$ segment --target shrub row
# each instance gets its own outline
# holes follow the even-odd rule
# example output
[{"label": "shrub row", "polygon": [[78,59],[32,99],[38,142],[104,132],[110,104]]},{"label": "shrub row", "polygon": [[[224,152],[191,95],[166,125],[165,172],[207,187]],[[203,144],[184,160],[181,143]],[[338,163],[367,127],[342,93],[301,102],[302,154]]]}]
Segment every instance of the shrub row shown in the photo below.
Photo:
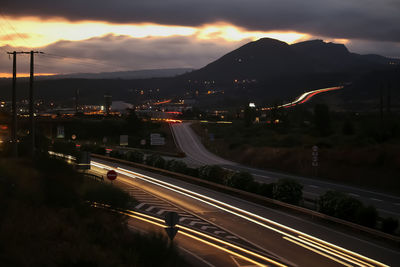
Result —
[{"label": "shrub row", "polygon": [[[254,180],[252,174],[245,172],[234,172],[223,168],[217,165],[205,165],[198,168],[190,168],[183,161],[173,160],[166,160],[158,154],[153,154],[146,157],[144,154],[138,151],[131,151],[124,154],[117,151],[112,151],[110,156],[148,165],[200,178],[209,181],[257,194],[291,204],[296,205],[300,205],[303,199],[302,192],[303,187],[300,183],[293,179],[280,179],[275,183],[260,183]],[[318,211],[325,214],[352,222],[369,227],[379,229],[387,233],[394,234],[397,229],[399,224],[397,219],[393,218],[379,218],[378,213],[374,206],[365,206],[360,201],[341,192],[333,191],[328,191],[318,199]]]},{"label": "shrub row", "polygon": [[370,205],[366,206],[360,201],[344,193],[336,191],[328,191],[319,197],[318,204],[318,208],[319,212],[342,219],[349,221],[372,228],[376,228],[381,230],[387,233],[394,234],[398,226],[398,220],[393,218],[386,218],[380,219],[377,211],[375,207]]},{"label": "shrub row", "polygon": [[146,157],[144,154],[138,151],[130,151],[124,154],[117,151],[112,151],[109,156],[130,161],[168,170],[200,178],[209,181],[228,186],[282,201],[291,204],[298,205],[302,200],[302,185],[296,181],[291,179],[281,179],[276,183],[272,183],[268,184],[256,182],[251,174],[247,172],[234,172],[223,168],[217,165],[205,165],[198,168],[189,168],[185,162],[176,160],[167,160],[157,154],[153,154]]}]

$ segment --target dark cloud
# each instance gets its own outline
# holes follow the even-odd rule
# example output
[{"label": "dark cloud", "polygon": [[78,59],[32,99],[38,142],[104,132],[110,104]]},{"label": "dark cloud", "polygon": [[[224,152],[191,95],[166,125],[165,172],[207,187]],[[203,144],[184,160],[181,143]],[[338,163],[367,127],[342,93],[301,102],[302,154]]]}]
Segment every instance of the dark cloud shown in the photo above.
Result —
[{"label": "dark cloud", "polygon": [[[128,70],[188,67],[191,68],[199,68],[218,58],[228,52],[249,41],[250,40],[243,40],[239,42],[229,42],[222,40],[200,40],[190,37],[177,37],[179,36],[165,37],[133,38],[125,36],[118,36],[108,35],[108,36],[92,38],[84,41],[60,41],[45,47],[39,48],[37,50],[46,51],[46,55],[40,55],[36,57],[36,72],[47,73],[57,72],[62,73],[91,72],[108,72]],[[28,56],[21,55],[17,61],[18,72],[29,72],[29,67]],[[6,60],[6,55],[2,53],[0,60],[0,72],[10,72],[12,64],[11,60]],[[4,46],[4,50],[12,51],[14,48]],[[17,48],[22,51],[25,48]]]},{"label": "dark cloud", "polygon": [[[131,70],[186,67],[191,68],[200,68],[251,40],[244,40],[237,42],[233,42],[220,39],[200,40],[193,37],[184,37],[180,36],[164,37],[132,38],[133,37],[108,35],[109,36],[97,37],[81,41],[59,41],[50,45],[37,49],[45,52],[47,54],[36,56],[35,60],[36,72],[45,73],[109,72]],[[390,57],[400,57],[400,45],[392,42],[382,42],[359,40],[355,39],[346,44],[351,52],[366,54],[374,53]],[[29,73],[29,55],[19,55],[17,59],[17,68],[19,73]],[[2,52],[0,56],[0,72],[11,73],[12,61],[6,53]],[[28,50],[27,48],[5,46],[0,48],[5,51],[21,50]]]},{"label": "dark cloud", "polygon": [[308,0],[304,1],[296,0],[162,0],[84,0],[73,0],[63,1],[43,0],[34,1],[28,0],[7,0],[2,6],[4,13],[15,16],[30,15],[46,18],[58,16],[71,20],[95,20],[122,23],[152,22],[163,24],[196,26],[217,21],[224,21],[253,30],[295,30],[321,36],[328,36],[332,38],[342,38],[400,42],[400,5],[398,0]]}]

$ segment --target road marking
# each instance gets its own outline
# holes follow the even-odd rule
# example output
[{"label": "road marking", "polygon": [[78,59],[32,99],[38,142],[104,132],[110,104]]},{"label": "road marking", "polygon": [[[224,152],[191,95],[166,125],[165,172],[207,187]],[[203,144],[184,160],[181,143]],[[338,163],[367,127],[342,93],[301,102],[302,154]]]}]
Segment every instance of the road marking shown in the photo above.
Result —
[{"label": "road marking", "polygon": [[135,207],[135,208],[139,209],[147,203],[141,203],[139,204]]},{"label": "road marking", "polygon": [[[284,231],[289,231],[296,234],[300,234],[311,239],[327,245],[328,246],[342,251],[356,257],[381,266],[387,266],[382,263],[354,252],[312,236],[274,221],[250,212],[227,203],[192,191],[179,186],[174,185],[145,175],[139,175],[136,173],[117,166],[117,168],[119,173],[129,176],[134,176],[140,178],[140,179],[159,186],[192,198],[237,216],[281,234],[286,237],[299,239]],[[272,224],[274,226],[267,225],[266,223]],[[191,231],[191,228],[184,228],[187,229]]]},{"label": "road marking", "polygon": [[383,202],[383,200],[374,198],[369,198],[374,201]]},{"label": "road marking", "polygon": [[179,248],[180,249],[184,251],[200,261],[211,267],[216,267],[216,266],[207,261],[198,255],[180,246],[178,246]]},{"label": "road marking", "polygon": [[232,235],[227,235],[229,236],[225,236],[225,238],[232,239],[239,239],[237,237]]},{"label": "road marking", "polygon": [[347,194],[354,197],[360,197],[358,194],[350,193]]},{"label": "road marking", "polygon": [[201,228],[202,230],[213,229],[219,229],[217,227],[211,226],[202,226]]},{"label": "road marking", "polygon": [[149,212],[156,207],[152,206],[151,206],[145,210],[148,212]]},{"label": "road marking", "polygon": [[319,186],[313,185],[307,185],[310,187],[315,188],[319,188]]},{"label": "road marking", "polygon": [[219,231],[213,231],[215,232],[213,233],[218,235],[222,233],[227,233],[224,231],[217,230]]},{"label": "road marking", "polygon": [[197,224],[208,224],[208,223],[200,221],[193,221],[188,224],[191,226],[193,226]]},{"label": "road marking", "polygon": [[168,210],[164,210],[162,209],[157,212],[155,213],[159,215],[160,215]]}]

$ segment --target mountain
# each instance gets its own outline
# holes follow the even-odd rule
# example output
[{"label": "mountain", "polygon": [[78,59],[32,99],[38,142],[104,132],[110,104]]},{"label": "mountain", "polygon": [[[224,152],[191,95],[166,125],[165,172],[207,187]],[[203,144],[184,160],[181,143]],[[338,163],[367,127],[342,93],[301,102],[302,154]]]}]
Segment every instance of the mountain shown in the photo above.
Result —
[{"label": "mountain", "polygon": [[169,69],[152,69],[144,70],[128,71],[112,72],[90,73],[78,73],[66,74],[50,76],[41,76],[37,79],[63,79],[67,78],[88,79],[140,79],[153,78],[168,77],[172,77],[183,74],[187,72],[193,71],[193,69],[187,68],[173,68]]},{"label": "mountain", "polygon": [[225,55],[217,60],[198,70],[185,75],[193,79],[231,80],[240,79],[238,80],[248,79],[265,80],[276,77],[283,76],[311,74],[342,73],[358,73],[382,67],[389,64],[393,60],[388,58],[374,55],[369,55],[365,56],[349,52],[343,44],[327,43],[321,40],[315,40],[296,43],[291,45],[274,39],[265,38],[249,43]]},{"label": "mountain", "polygon": [[[376,96],[376,86],[383,78],[385,83],[399,84],[400,75],[396,75],[400,66],[400,60],[392,59],[377,55],[362,55],[350,52],[343,44],[328,43],[321,40],[315,40],[291,44],[268,38],[263,38],[244,45],[200,69],[189,72],[184,68],[181,75],[175,76],[176,71],[170,70],[168,77],[155,75],[169,70],[137,72],[104,73],[95,75],[85,74],[84,78],[62,78],[39,80],[35,82],[36,98],[72,103],[75,92],[79,88],[81,103],[102,103],[104,99],[103,94],[108,93],[112,94],[113,100],[120,100],[139,103],[151,99],[196,97],[201,105],[216,106],[236,106],[255,101],[259,104],[273,104],[290,101],[305,91],[344,84],[357,83],[346,96],[347,99],[356,99],[360,93],[367,98]],[[10,99],[11,80],[0,79],[0,99]],[[19,80],[17,86],[19,99],[28,97],[28,80]],[[375,82],[367,86],[362,82],[373,78]],[[400,93],[393,89],[393,96]]]}]

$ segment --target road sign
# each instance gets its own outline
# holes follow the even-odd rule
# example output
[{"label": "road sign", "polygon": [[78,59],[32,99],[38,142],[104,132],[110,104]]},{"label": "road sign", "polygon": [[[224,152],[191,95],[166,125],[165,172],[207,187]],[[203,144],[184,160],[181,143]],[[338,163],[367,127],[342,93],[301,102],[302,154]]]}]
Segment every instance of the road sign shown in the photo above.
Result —
[{"label": "road sign", "polygon": [[165,145],[165,138],[163,137],[158,133],[153,133],[151,134],[150,135],[150,143],[152,146],[157,145]]},{"label": "road sign", "polygon": [[318,146],[314,145],[312,148],[312,166],[314,167],[318,167],[319,163],[318,152],[319,149]]},{"label": "road sign", "polygon": [[129,139],[128,135],[120,135],[120,146],[128,146],[128,139]]},{"label": "road sign", "polygon": [[173,227],[169,227],[164,229],[166,230],[166,231],[171,241],[173,240],[175,236],[178,231],[178,228]]},{"label": "road sign", "polygon": [[174,227],[179,221],[179,215],[175,212],[170,212],[166,213],[165,217],[165,221],[166,225],[170,227]]},{"label": "road sign", "polygon": [[107,178],[111,181],[115,180],[117,177],[117,172],[113,170],[111,170],[107,172]]},{"label": "road sign", "polygon": [[64,126],[62,125],[58,125],[57,128],[57,136],[55,137],[60,138],[64,138],[65,136],[64,130]]}]

